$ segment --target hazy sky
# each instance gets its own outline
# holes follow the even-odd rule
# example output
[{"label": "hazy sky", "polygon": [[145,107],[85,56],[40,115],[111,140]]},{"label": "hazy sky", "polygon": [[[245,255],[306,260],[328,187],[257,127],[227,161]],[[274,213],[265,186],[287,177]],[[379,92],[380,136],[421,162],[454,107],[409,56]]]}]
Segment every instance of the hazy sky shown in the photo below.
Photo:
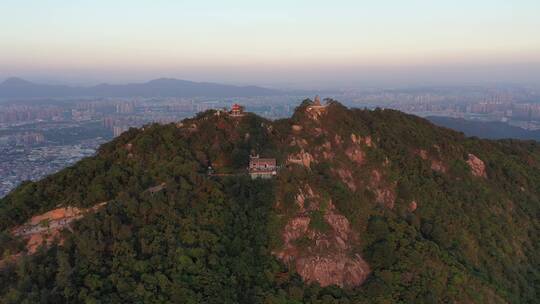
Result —
[{"label": "hazy sky", "polygon": [[105,81],[121,82],[143,80],[163,76],[235,83],[252,83],[287,86],[332,85],[354,86],[360,83],[439,82],[487,82],[491,81],[540,82],[540,0],[382,0],[356,1],[280,0],[265,1],[222,0],[218,1],[126,0],[0,0],[0,78],[14,75],[39,80],[63,81],[75,83]]}]

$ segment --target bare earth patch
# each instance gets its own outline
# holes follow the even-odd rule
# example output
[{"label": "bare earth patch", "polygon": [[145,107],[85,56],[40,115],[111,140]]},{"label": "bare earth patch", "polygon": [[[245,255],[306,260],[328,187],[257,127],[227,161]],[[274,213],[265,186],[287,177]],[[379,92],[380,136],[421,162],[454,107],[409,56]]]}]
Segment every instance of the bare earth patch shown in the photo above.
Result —
[{"label": "bare earth patch", "polygon": [[33,217],[24,224],[16,227],[11,230],[12,235],[26,239],[26,247],[28,254],[34,254],[41,244],[48,246],[57,241],[59,241],[61,245],[60,232],[65,229],[69,229],[71,224],[75,221],[83,217],[90,212],[95,212],[107,204],[108,203],[104,202],[87,209],[82,209],[75,207],[68,207],[58,208]]}]

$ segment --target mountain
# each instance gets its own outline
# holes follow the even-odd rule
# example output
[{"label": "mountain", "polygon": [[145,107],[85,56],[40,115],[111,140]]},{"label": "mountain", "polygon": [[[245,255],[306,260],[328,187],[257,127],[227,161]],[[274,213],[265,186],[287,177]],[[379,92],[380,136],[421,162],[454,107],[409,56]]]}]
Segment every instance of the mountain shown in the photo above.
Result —
[{"label": "mountain", "polygon": [[2,83],[0,85],[1,85],[9,87],[21,87],[33,85],[34,84],[30,82],[20,78],[14,77],[12,77],[7,79]]},{"label": "mountain", "polygon": [[154,80],[144,83],[136,83],[121,85],[117,85],[103,84],[90,87],[75,87],[60,85],[49,85],[37,84],[23,80],[19,78],[9,78],[0,84],[0,98],[40,98],[83,97],[192,97],[233,97],[260,96],[281,95],[284,93],[279,91],[255,86],[236,86],[202,82],[194,82],[183,80],[164,78]]},{"label": "mountain", "polygon": [[526,140],[533,140],[540,141],[540,131],[532,131],[517,127],[501,122],[488,122],[474,121],[448,117],[435,116],[425,117],[438,126],[446,127],[452,129],[462,132],[468,136],[475,136],[480,138],[493,139],[501,139],[510,138]]},{"label": "mountain", "polygon": [[[536,303],[540,289],[540,144],[513,140],[492,141],[466,137],[461,133],[433,125],[427,120],[393,110],[352,110],[331,99],[324,107],[306,99],[289,119],[270,121],[250,113],[208,111],[175,124],[154,124],[128,131],[100,148],[97,154],[40,181],[25,183],[0,200],[0,303],[164,303]],[[246,168],[254,154],[253,163],[271,167],[277,161],[277,175],[268,179],[249,179]]]}]

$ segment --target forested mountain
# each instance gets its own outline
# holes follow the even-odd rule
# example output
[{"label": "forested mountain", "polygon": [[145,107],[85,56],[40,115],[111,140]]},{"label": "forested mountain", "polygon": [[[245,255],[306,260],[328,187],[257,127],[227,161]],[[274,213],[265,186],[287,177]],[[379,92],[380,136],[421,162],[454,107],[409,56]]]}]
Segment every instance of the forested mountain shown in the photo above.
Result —
[{"label": "forested mountain", "polygon": [[9,78],[0,84],[0,98],[44,98],[79,97],[83,96],[96,97],[196,97],[204,96],[205,97],[229,97],[262,96],[281,95],[284,93],[277,90],[270,89],[254,86],[237,86],[203,82],[196,82],[167,78],[156,79],[145,83],[134,83],[121,85],[103,84],[86,87],[77,86],[55,85],[37,84],[18,78]]},{"label": "forested mountain", "polygon": [[[270,121],[249,113],[238,117],[210,110],[177,124],[148,125],[141,129],[132,129],[100,148],[98,154],[41,181],[25,183],[0,201],[0,253],[4,258],[0,265],[0,303],[410,303],[537,303],[540,295],[540,147],[537,143],[511,140],[497,141],[472,139],[449,129],[437,127],[423,119],[392,110],[371,110],[348,109],[334,100],[321,107],[306,99],[289,119]],[[29,250],[29,240],[16,235],[26,223],[39,222],[39,229],[55,229],[39,215],[60,208],[72,211],[74,222],[35,249]],[[251,153],[276,160],[281,167],[275,178],[250,180],[246,170]]]}]

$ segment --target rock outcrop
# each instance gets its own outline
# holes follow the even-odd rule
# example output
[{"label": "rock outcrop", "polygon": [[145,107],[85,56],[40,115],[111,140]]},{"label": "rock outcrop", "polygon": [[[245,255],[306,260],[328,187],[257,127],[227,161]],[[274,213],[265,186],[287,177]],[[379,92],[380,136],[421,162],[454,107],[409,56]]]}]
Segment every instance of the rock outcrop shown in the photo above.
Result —
[{"label": "rock outcrop", "polygon": [[[437,172],[446,173],[448,169],[446,165],[439,158],[430,156],[428,152],[423,149],[419,149],[414,152],[422,159],[425,160],[430,161],[430,166],[432,170]],[[440,149],[437,145],[436,148],[438,150]]]},{"label": "rock outcrop", "polygon": [[343,254],[336,254],[327,256],[312,256],[298,259],[296,266],[298,272],[306,282],[312,283],[316,282],[323,286],[337,285],[341,287],[351,287],[361,285],[369,274],[370,272],[368,265],[358,254],[351,258]]},{"label": "rock outcrop", "polygon": [[[363,259],[359,253],[354,251],[352,245],[357,244],[358,237],[351,228],[348,219],[344,216],[338,213],[331,201],[324,203],[319,195],[315,193],[310,186],[306,185],[296,196],[296,203],[298,207],[298,213],[288,221],[282,233],[283,248],[273,253],[284,262],[294,267],[305,282],[317,283],[323,286],[337,285],[343,287],[357,286],[363,283],[371,271],[369,266]],[[311,212],[324,212],[323,220],[329,228],[323,231],[315,229],[312,224]],[[306,203],[308,199],[310,203],[308,207]]]},{"label": "rock outcrop", "polygon": [[357,189],[356,181],[352,174],[351,170],[345,168],[341,168],[339,169],[332,169],[332,170],[340,179],[351,191],[356,191]]},{"label": "rock outcrop", "polygon": [[395,185],[396,184],[384,182],[382,174],[379,170],[376,169],[371,171],[371,178],[369,182],[369,188],[375,193],[376,201],[381,204],[388,208],[392,209],[394,206],[396,198]]},{"label": "rock outcrop", "polygon": [[289,155],[288,159],[288,163],[301,165],[310,169],[311,163],[315,161],[314,157],[309,153],[303,150],[297,154]]},{"label": "rock outcrop", "polygon": [[359,147],[355,146],[347,149],[345,152],[348,158],[352,161],[359,165],[362,165],[364,162],[366,157],[364,151]]},{"label": "rock outcrop", "polygon": [[418,206],[417,202],[413,200],[409,205],[408,209],[410,212],[414,212],[417,208]]},{"label": "rock outcrop", "polygon": [[483,161],[473,154],[468,153],[468,156],[467,163],[469,166],[473,175],[478,177],[487,178],[486,170],[485,169],[485,165]]}]

